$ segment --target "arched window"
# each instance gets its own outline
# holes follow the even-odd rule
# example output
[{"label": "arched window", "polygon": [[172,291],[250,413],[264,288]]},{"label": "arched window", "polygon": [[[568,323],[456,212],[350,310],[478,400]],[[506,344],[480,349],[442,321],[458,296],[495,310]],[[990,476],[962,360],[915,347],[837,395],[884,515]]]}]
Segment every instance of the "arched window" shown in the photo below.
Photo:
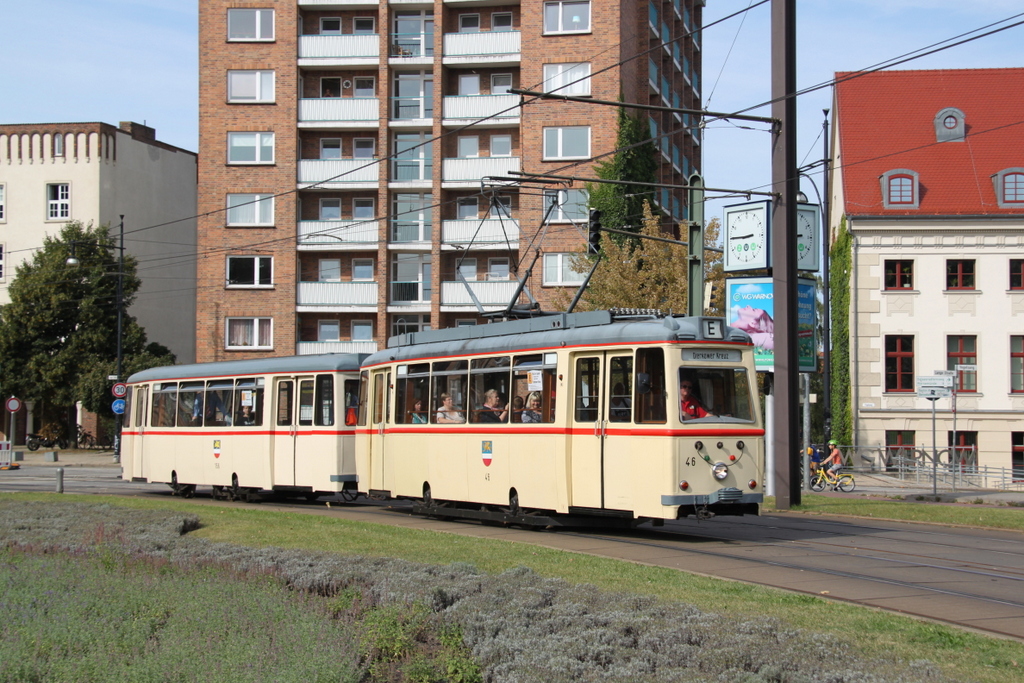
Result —
[{"label": "arched window", "polygon": [[880,178],[883,202],[885,209],[917,209],[919,204],[919,187],[918,174],[912,170],[904,169],[896,169],[885,172]]},{"label": "arched window", "polygon": [[1024,204],[1024,173],[1006,173],[1003,177],[1003,184],[1002,201],[1005,203],[1020,203]]},{"label": "arched window", "polygon": [[914,204],[914,186],[912,177],[902,175],[889,177],[889,182],[888,203],[893,204]]}]

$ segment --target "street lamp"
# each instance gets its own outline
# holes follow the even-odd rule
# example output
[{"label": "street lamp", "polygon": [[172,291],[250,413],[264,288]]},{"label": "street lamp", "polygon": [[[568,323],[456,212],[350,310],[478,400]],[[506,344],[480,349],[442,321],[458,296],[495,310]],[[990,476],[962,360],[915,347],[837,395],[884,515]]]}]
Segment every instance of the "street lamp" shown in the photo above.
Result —
[{"label": "street lamp", "polygon": [[[116,298],[117,316],[116,341],[116,376],[107,378],[117,382],[121,381],[123,358],[123,311],[124,249],[124,215],[120,215],[119,236],[119,245],[116,247],[119,251]],[[120,463],[121,447],[122,415],[118,414],[115,423],[115,437],[113,463]],[[71,253],[65,262],[71,266],[77,266],[81,262],[75,256],[75,241],[71,241]]]}]

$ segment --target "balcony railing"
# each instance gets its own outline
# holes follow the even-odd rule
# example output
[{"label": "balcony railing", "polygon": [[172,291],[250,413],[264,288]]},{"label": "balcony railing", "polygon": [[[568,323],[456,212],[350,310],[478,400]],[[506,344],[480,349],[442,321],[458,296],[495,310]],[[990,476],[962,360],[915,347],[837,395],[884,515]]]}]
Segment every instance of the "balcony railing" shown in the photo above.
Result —
[{"label": "balcony railing", "polygon": [[429,303],[431,294],[430,283],[419,281],[393,281],[391,284],[391,302],[412,303]]},{"label": "balcony railing", "polygon": [[[513,281],[468,281],[469,285],[477,299],[483,305],[504,305],[508,303],[518,287],[518,282]],[[473,301],[463,282],[456,281],[442,282],[442,305],[462,305],[473,306]]]},{"label": "balcony railing", "polygon": [[484,220],[474,219],[446,220],[442,222],[442,244],[466,246],[472,241],[474,247],[492,247],[496,244],[504,245],[507,241],[514,247],[518,244],[520,230],[518,222],[510,218],[501,219],[489,218]]},{"label": "balcony railing", "polygon": [[499,121],[516,119],[520,117],[519,97],[515,95],[475,95],[471,96],[450,96],[443,99],[444,119],[475,120],[491,117],[491,121]]},{"label": "balcony railing", "polygon": [[391,33],[390,57],[429,57],[433,55],[433,33]]},{"label": "balcony railing", "polygon": [[325,9],[350,8],[378,8],[379,2],[375,0],[298,0],[298,7],[308,7],[312,8],[319,7],[324,7]]},{"label": "balcony railing", "polygon": [[517,157],[476,157],[472,158],[449,158],[443,160],[442,177],[442,182],[478,182],[482,178],[489,176],[508,176],[510,172],[519,171],[521,166],[521,159]]},{"label": "balcony railing", "polygon": [[297,342],[297,355],[312,355],[330,353],[373,353],[378,350],[378,346],[376,342],[372,342],[364,341],[360,342],[348,341],[338,341],[334,342]]},{"label": "balcony railing", "polygon": [[430,181],[432,174],[432,159],[395,159],[392,163],[392,171],[391,180],[396,182],[423,181]]},{"label": "balcony railing", "polygon": [[450,33],[444,35],[444,57],[504,57],[514,56],[517,60],[521,49],[521,35],[519,31],[500,32]]},{"label": "balcony railing", "polygon": [[379,100],[375,98],[311,98],[299,100],[298,123],[330,122],[343,125],[347,122],[358,122],[377,123],[379,119]]},{"label": "balcony railing", "polygon": [[340,247],[344,244],[361,244],[365,245],[374,244],[378,241],[379,229],[379,221],[375,220],[360,221],[356,220],[328,220],[324,221],[300,221],[298,228],[298,245],[303,246],[320,245],[330,247]]},{"label": "balcony railing", "polygon": [[377,282],[299,282],[297,300],[298,305],[303,306],[376,306],[378,297]]},{"label": "balcony railing", "polygon": [[321,60],[367,58],[378,59],[380,47],[380,37],[375,34],[361,34],[359,35],[307,35],[299,36],[298,47],[298,53],[299,59]]},{"label": "balcony railing", "polygon": [[430,242],[430,223],[425,221],[424,222],[412,221],[395,221],[392,223],[391,236],[391,241],[397,243],[420,242]]},{"label": "balcony railing", "polygon": [[431,98],[423,97],[393,97],[392,101],[393,110],[391,119],[400,120],[429,119],[433,117],[433,102]]},{"label": "balcony railing", "polygon": [[377,184],[379,176],[379,164],[375,163],[375,159],[367,158],[353,159],[300,160],[298,166],[298,183],[325,183],[329,186],[359,183],[368,183]]}]

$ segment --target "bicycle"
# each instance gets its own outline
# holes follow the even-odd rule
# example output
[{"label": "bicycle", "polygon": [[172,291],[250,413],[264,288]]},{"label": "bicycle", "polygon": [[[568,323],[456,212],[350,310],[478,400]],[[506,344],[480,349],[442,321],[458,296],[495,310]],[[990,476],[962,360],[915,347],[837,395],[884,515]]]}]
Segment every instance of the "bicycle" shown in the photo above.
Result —
[{"label": "bicycle", "polygon": [[852,492],[856,486],[854,477],[850,474],[842,473],[837,476],[830,473],[827,468],[819,467],[816,472],[812,477],[810,483],[810,489],[816,492],[820,492],[824,490],[826,486],[830,486],[832,490],[839,490],[843,492]]}]

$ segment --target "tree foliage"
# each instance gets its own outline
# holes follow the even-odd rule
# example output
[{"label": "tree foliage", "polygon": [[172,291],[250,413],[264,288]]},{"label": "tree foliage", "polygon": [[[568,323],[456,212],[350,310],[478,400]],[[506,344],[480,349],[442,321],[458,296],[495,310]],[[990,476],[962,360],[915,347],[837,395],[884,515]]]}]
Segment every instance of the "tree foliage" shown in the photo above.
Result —
[{"label": "tree foliage", "polygon": [[850,361],[850,327],[852,238],[844,218],[837,232],[836,238],[830,250],[830,282],[831,364],[832,414],[831,437],[846,445],[854,443],[852,416]]},{"label": "tree foliage", "polygon": [[[84,226],[78,222],[70,222],[54,237],[47,237],[35,256],[17,267],[15,277],[9,287],[10,303],[0,308],[0,366],[3,370],[2,389],[5,393],[40,403],[44,414],[55,408],[69,406],[81,400],[87,409],[97,412],[109,407],[110,400],[108,375],[115,370],[117,343],[117,307],[118,251],[107,227]],[[175,362],[173,355],[161,345],[147,345],[145,332],[131,315],[123,315],[123,368],[132,370]],[[140,286],[135,259],[127,254],[124,259],[123,304],[126,311],[131,304]],[[79,265],[67,265],[72,244]]]},{"label": "tree foliage", "polygon": [[[651,139],[646,117],[627,115],[625,108],[619,107],[618,126],[616,145],[617,151],[610,161],[595,164],[595,174],[602,179],[654,183],[658,181],[659,162],[657,158],[657,149]],[[641,219],[644,215],[645,196],[650,198],[653,188],[642,185],[619,185],[595,183],[588,186],[590,194],[589,207],[601,210],[601,220],[603,227],[638,232]],[[608,241],[623,241],[617,239]]]}]

